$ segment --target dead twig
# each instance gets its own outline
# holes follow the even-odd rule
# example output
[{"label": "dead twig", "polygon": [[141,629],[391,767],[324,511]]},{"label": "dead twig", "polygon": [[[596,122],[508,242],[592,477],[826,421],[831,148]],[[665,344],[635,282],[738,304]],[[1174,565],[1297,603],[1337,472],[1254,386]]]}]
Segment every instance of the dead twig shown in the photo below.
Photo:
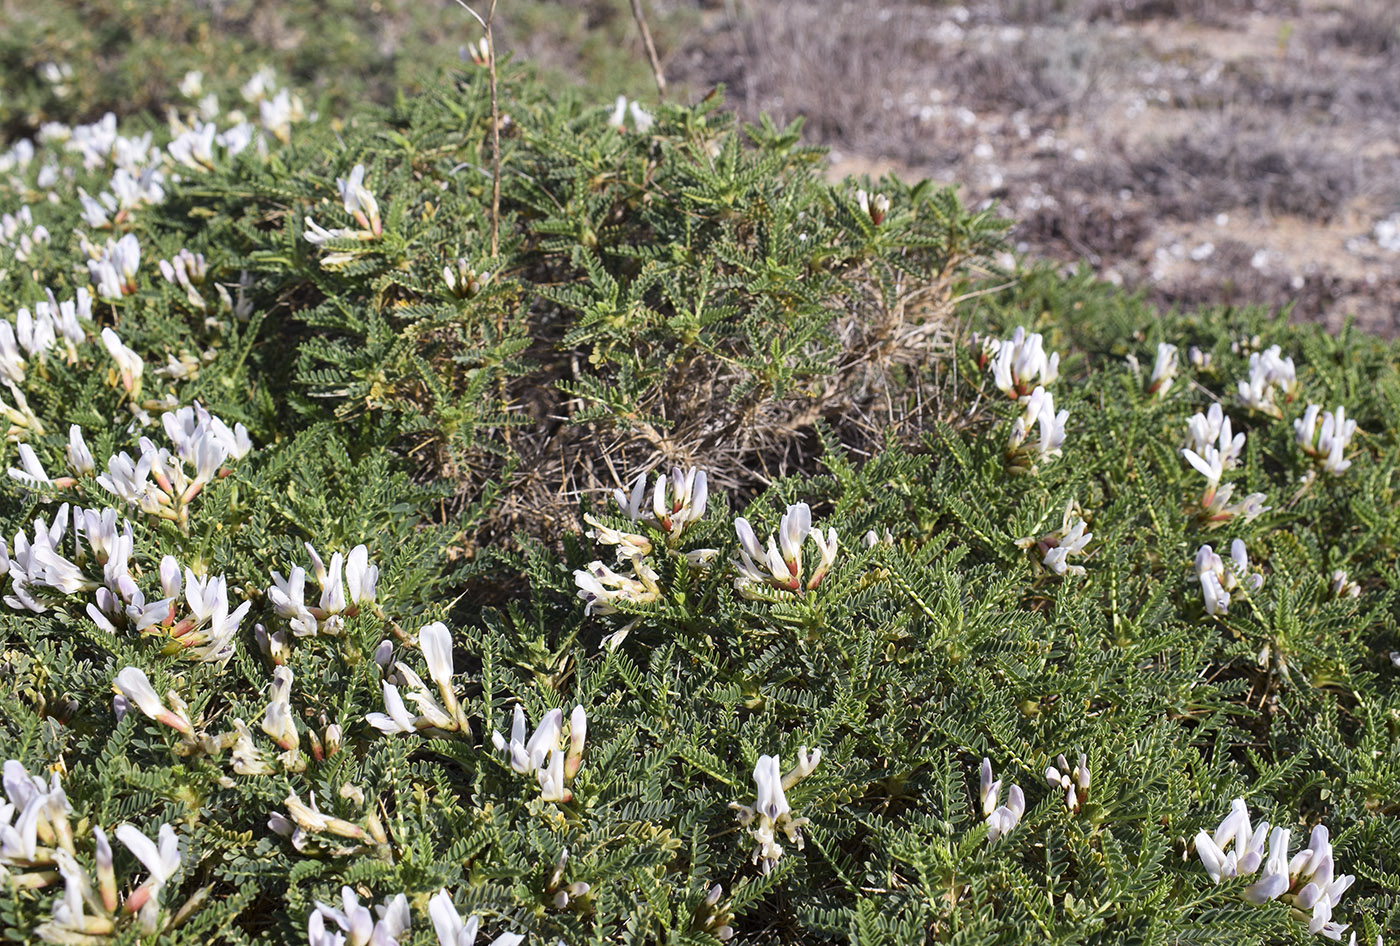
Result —
[{"label": "dead twig", "polygon": [[634,18],[638,26],[652,70],[654,79],[657,87],[659,100],[664,102],[666,97],[666,82],[655,46],[648,26],[641,0],[631,0],[631,6]]}]

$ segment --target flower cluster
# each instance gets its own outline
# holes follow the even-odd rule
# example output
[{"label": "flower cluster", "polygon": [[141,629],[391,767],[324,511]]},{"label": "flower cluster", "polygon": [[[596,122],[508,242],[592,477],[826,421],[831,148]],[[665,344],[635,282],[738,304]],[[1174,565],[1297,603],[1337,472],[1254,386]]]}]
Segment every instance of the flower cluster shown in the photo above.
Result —
[{"label": "flower cluster", "polygon": [[[659,573],[646,558],[655,550],[652,536],[611,527],[589,513],[583,519],[591,528],[587,535],[596,542],[615,547],[616,563],[630,565],[631,574],[620,573],[599,560],[573,572],[579,598],[585,601],[585,614],[609,614],[632,607],[649,605],[660,599]],[[637,476],[630,493],[615,488],[613,495],[621,513],[630,521],[664,533],[666,546],[673,547],[687,528],[704,517],[708,501],[708,482],[706,472],[694,466],[686,470],[675,466],[669,474],[660,473],[656,476],[649,506],[646,501],[647,476]],[[683,554],[688,564],[697,567],[707,565],[718,553],[712,549],[697,549]],[[630,624],[604,639],[605,646],[615,647],[625,639],[631,628]]]},{"label": "flower cluster", "polygon": [[[288,813],[273,812],[268,821],[268,827],[274,834],[289,839],[295,851],[316,855],[345,856],[387,844],[388,837],[372,807],[366,816],[366,827],[322,812],[312,791],[309,797],[309,804],[303,803],[295,793],[290,794],[283,803]],[[365,803],[363,792],[347,782],[340,790],[340,796],[363,807]],[[347,846],[331,839],[349,840],[354,843]]]},{"label": "flower cluster", "polygon": [[1280,346],[1274,345],[1265,351],[1252,353],[1249,358],[1249,378],[1238,382],[1237,390],[1240,403],[1246,407],[1273,417],[1282,417],[1282,410],[1275,397],[1280,395],[1285,403],[1292,402],[1300,390],[1293,359],[1282,355]]},{"label": "flower cluster", "polygon": [[[427,665],[429,677],[437,688],[441,701],[435,698],[422,678],[403,662],[395,662],[382,681],[382,687],[386,713],[369,713],[365,720],[383,734],[412,733],[428,730],[447,732],[471,732],[453,686],[454,667],[451,635],[445,624],[435,621],[421,628],[416,641]],[[418,707],[421,715],[415,717],[407,711],[400,687],[409,687],[408,699]]]},{"label": "flower cluster", "polygon": [[[748,520],[742,516],[735,519],[735,527],[741,547],[733,563],[738,573],[734,581],[735,589],[747,598],[765,598],[767,588],[799,594],[817,588],[834,563],[838,548],[838,538],[835,528],[813,530],[809,505],[805,502],[789,506],[780,521],[778,532],[769,537],[766,548],[760,544]],[[818,561],[809,575],[805,574],[802,559],[802,547],[809,536],[818,553]]]},{"label": "flower cluster", "polygon": [[152,935],[162,930],[171,920],[161,914],[160,893],[183,865],[178,840],[171,825],[161,824],[154,842],[131,824],[122,824],[115,831],[116,838],[131,851],[147,870],[148,878],[124,898],[119,900],[111,847],[101,828],[93,827],[98,881],[95,886],[69,850],[56,851],[56,864],[65,884],[65,894],[53,905],[52,920],[35,931],[46,942],[61,944],[92,941],[88,937],[115,933],[117,929],[117,917],[136,913],[138,930],[144,935]]},{"label": "flower cluster", "polygon": [[106,474],[97,476],[96,483],[117,498],[145,514],[172,521],[183,528],[187,527],[190,504],[212,479],[228,475],[227,462],[244,458],[251,451],[251,439],[241,423],[231,429],[219,418],[197,404],[163,414],[160,421],[175,451],[157,446],[148,438],[142,437],[139,444],[139,458],[135,459],[123,451],[107,459]]},{"label": "flower cluster", "polygon": [[[102,827],[91,827],[97,871],[96,884],[77,862],[74,832],[68,817],[73,811],[55,771],[47,782],[30,774],[18,760],[8,759],[3,765],[3,786],[7,801],[0,803],[0,876],[8,876],[15,888],[41,887],[53,881],[52,868],[64,882],[64,894],[54,902],[51,919],[34,930],[40,939],[55,944],[88,943],[92,937],[115,934],[121,917],[135,914],[139,932],[148,936],[163,928],[160,901],[161,890],[181,868],[182,860],[173,827],[161,824],[155,843],[129,823],[115,829],[115,837],[133,853],[149,873],[145,881],[121,898],[114,869],[113,851]],[[6,868],[41,868],[27,873],[10,873]]]},{"label": "flower cluster", "polygon": [[[1006,454],[1012,472],[1035,474],[1040,466],[1061,455],[1069,413],[1066,409],[1056,412],[1052,393],[1038,385],[1030,395],[1022,399],[1023,412],[1014,419]],[[1038,427],[1038,437],[1028,440],[1031,431]]]},{"label": "flower cluster", "polygon": [[[347,178],[337,178],[337,185],[345,213],[354,219],[360,228],[339,228],[327,229],[319,225],[309,216],[305,217],[307,231],[304,235],[308,242],[318,246],[334,240],[373,241],[382,235],[383,229],[377,198],[364,184],[365,166],[357,163]],[[335,269],[356,260],[360,254],[355,251],[342,251],[331,253],[321,259],[322,268]]]},{"label": "flower cluster", "polygon": [[[308,917],[308,941],[312,946],[398,946],[400,937],[411,929],[411,918],[407,897],[402,893],[374,907],[374,911],[360,904],[355,892],[347,885],[341,889],[341,910],[316,900],[314,912]],[[328,929],[327,922],[335,925]]]},{"label": "flower cluster", "polygon": [[1339,475],[1349,468],[1351,461],[1345,458],[1345,452],[1357,429],[1357,422],[1346,417],[1344,407],[1340,406],[1334,411],[1322,412],[1320,405],[1309,404],[1302,417],[1294,421],[1296,441],[1306,454],[1321,461],[1322,470],[1333,475]]},{"label": "flower cluster", "polygon": [[[357,545],[346,555],[334,553],[328,568],[311,543],[305,543],[320,594],[316,605],[306,603],[306,571],[299,565],[294,565],[286,579],[277,571],[272,572],[272,584],[267,590],[267,596],[278,616],[286,621],[295,637],[336,636],[343,632],[345,619],[357,615],[362,608],[373,607],[376,597],[379,568],[369,562],[367,545]],[[285,636],[278,632],[270,636],[276,645],[285,647]]]},{"label": "flower cluster", "polygon": [[1262,822],[1252,830],[1247,807],[1242,797],[1232,801],[1230,812],[1213,834],[1202,829],[1195,837],[1195,849],[1212,882],[1218,883],[1224,878],[1249,877],[1262,869],[1261,877],[1242,890],[1242,898],[1257,906],[1276,899],[1286,903],[1307,926],[1308,932],[1339,941],[1349,925],[1335,923],[1331,918],[1342,897],[1355,880],[1353,875],[1336,876],[1332,849],[1327,828],[1321,825],[1314,827],[1307,847],[1290,858],[1288,851],[1291,832],[1281,827],[1270,829],[1269,822]]},{"label": "flower cluster", "polygon": [[527,721],[523,708],[517,705],[514,711],[510,739],[493,730],[492,743],[496,750],[504,755],[511,768],[521,775],[535,774],[541,790],[541,799],[565,804],[574,798],[568,786],[575,777],[581,765],[587,733],[587,719],[583,706],[576,706],[570,715],[567,752],[562,746],[563,734],[563,709],[555,709],[547,712],[533,734],[526,740]]},{"label": "flower cluster", "polygon": [[1262,493],[1252,493],[1236,503],[1230,503],[1235,487],[1234,483],[1220,484],[1225,471],[1237,466],[1246,441],[1245,433],[1234,433],[1230,419],[1218,403],[1212,405],[1206,414],[1197,413],[1188,422],[1187,446],[1180,451],[1189,464],[1206,479],[1200,502],[1202,516],[1209,524],[1218,525],[1239,516],[1248,522],[1269,509],[1262,504],[1267,497]]},{"label": "flower cluster", "polygon": [[110,240],[95,258],[88,261],[87,266],[97,296],[106,301],[119,301],[123,296],[134,294],[137,290],[136,277],[139,270],[141,249],[135,234],[126,234],[118,240]]},{"label": "flower cluster", "polygon": [[585,614],[608,614],[617,612],[621,606],[642,606],[656,602],[660,597],[659,575],[648,565],[639,552],[633,552],[629,558],[633,574],[624,575],[598,561],[591,562],[587,569],[575,570],[573,574],[580,598],[585,602]]},{"label": "flower cluster", "polygon": [[1077,813],[1087,799],[1091,782],[1091,775],[1086,754],[1080,752],[1078,762],[1072,769],[1063,753],[1056,758],[1057,765],[1048,766],[1045,772],[1045,778],[1048,788],[1065,792],[1065,802],[1067,810]]},{"label": "flower cluster", "polygon": [[654,124],[655,118],[635,101],[630,101],[623,95],[619,95],[614,104],[613,110],[608,120],[609,126],[620,132],[625,132],[626,119],[630,116],[635,131],[639,134],[646,134]]},{"label": "flower cluster", "polygon": [[988,843],[993,844],[1013,830],[1019,822],[1026,808],[1023,792],[1018,785],[1011,785],[1008,791],[1007,804],[999,805],[1002,780],[993,778],[993,770],[989,759],[984,757],[980,766],[979,789],[980,808],[988,829]]},{"label": "flower cluster", "polygon": [[[94,591],[94,600],[86,606],[86,614],[101,630],[115,634],[119,624],[142,634],[161,633],[178,642],[192,659],[224,665],[232,655],[234,637],[251,604],[246,602],[231,610],[224,576],[199,577],[186,568],[182,584],[180,568],[173,556],[164,556],[159,567],[162,598],[148,601],[130,570],[135,541],[129,523],[119,523],[116,511],[72,508],[73,558],[65,557],[60,547],[70,521],[68,504],[61,505],[50,526],[40,519],[34,521],[32,541],[23,531],[15,534],[13,558],[7,555],[0,541],[0,575],[9,574],[11,589],[4,602],[13,609],[42,613],[56,604],[55,596]],[[189,612],[177,619],[176,603],[183,588]]]},{"label": "flower cluster", "polygon": [[[669,475],[658,473],[653,490],[649,517],[645,504],[646,475],[637,478],[629,495],[620,488],[613,491],[614,498],[623,514],[634,522],[640,522],[672,535],[679,535],[689,525],[703,518],[708,503],[708,479],[705,471],[697,467],[686,469],[674,466]],[[600,538],[605,544],[615,544],[604,538]],[[594,520],[589,523],[598,526]]]},{"label": "flower cluster", "polygon": [[735,802],[730,803],[740,825],[748,830],[755,843],[753,862],[766,874],[771,871],[783,854],[783,849],[778,840],[778,831],[800,852],[805,844],[800,829],[811,822],[805,817],[793,817],[786,795],[787,790],[814,771],[822,757],[820,749],[809,750],[804,746],[799,749],[797,764],[784,776],[778,755],[760,755],[752,775],[756,785],[756,800],[752,807]]},{"label": "flower cluster", "polygon": [[890,200],[885,194],[881,193],[870,195],[863,189],[858,189],[856,193],[856,200],[862,212],[867,215],[872,223],[877,227],[881,225],[890,208]]},{"label": "flower cluster", "polygon": [[1041,536],[1018,539],[1015,544],[1022,549],[1035,549],[1042,557],[1039,564],[1059,576],[1072,575],[1081,576],[1086,573],[1084,566],[1069,563],[1070,555],[1082,554],[1093,537],[1093,533],[1087,531],[1087,523],[1077,511],[1073,499],[1066,504],[1061,527]]},{"label": "flower cluster", "polygon": [[183,289],[189,302],[195,309],[202,310],[206,309],[206,302],[197,289],[204,283],[208,273],[208,266],[202,253],[192,253],[187,249],[182,249],[170,260],[160,260],[158,264],[162,276],[169,282]]},{"label": "flower cluster", "polygon": [[72,831],[68,819],[71,809],[56,772],[52,773],[49,782],[31,775],[19,761],[11,759],[5,762],[3,769],[3,785],[7,801],[0,804],[0,874],[6,866],[23,868],[53,864],[56,847],[71,853],[73,846]]},{"label": "flower cluster", "polygon": [[1201,586],[1206,613],[1210,615],[1227,614],[1231,600],[1231,593],[1243,589],[1255,591],[1262,587],[1264,576],[1260,572],[1250,573],[1248,556],[1244,542],[1239,539],[1234,539],[1231,546],[1229,567],[1209,544],[1201,546],[1197,553],[1195,563],[1197,576]]},{"label": "flower cluster", "polygon": [[65,350],[65,358],[70,362],[76,359],[76,346],[86,341],[86,333],[81,323],[92,321],[92,294],[84,287],[79,287],[73,299],[58,301],[51,290],[46,290],[47,299],[35,303],[32,312],[26,307],[17,308],[13,325],[8,320],[0,320],[0,378],[12,387],[25,382],[27,361],[42,363],[61,340]]},{"label": "flower cluster", "polygon": [[983,348],[989,359],[995,385],[1009,398],[1018,399],[1028,396],[1036,386],[1048,386],[1058,379],[1059,353],[1045,353],[1043,338],[1040,333],[1027,333],[1024,327],[1017,327],[1011,339],[1002,340],[988,339]]}]

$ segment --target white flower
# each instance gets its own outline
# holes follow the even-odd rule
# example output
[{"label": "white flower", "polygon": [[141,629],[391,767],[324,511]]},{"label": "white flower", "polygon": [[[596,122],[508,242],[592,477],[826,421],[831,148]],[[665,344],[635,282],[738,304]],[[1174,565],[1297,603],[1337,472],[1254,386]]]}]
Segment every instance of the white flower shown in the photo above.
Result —
[{"label": "white flower", "polygon": [[1011,339],[1001,341],[991,362],[991,368],[996,386],[1009,397],[1018,399],[1031,393],[1034,387],[1052,384],[1058,377],[1059,354],[1055,353],[1048,356],[1044,350],[1043,337],[1038,333],[1027,334],[1023,327],[1017,327]]},{"label": "white flower", "polygon": [[1001,780],[993,780],[990,759],[984,758],[980,767],[979,790],[981,807],[988,829],[988,843],[993,844],[1016,827],[1025,810],[1025,802],[1022,790],[1016,785],[1012,785],[1008,792],[1008,799],[1006,805],[998,805],[1001,785]]},{"label": "white flower", "polygon": [[95,471],[95,461],[86,443],[80,425],[74,424],[70,426],[69,442],[66,451],[67,461],[71,472],[76,476],[94,475]]},{"label": "white flower", "polygon": [[652,544],[648,538],[639,534],[624,532],[607,526],[589,514],[585,514],[582,519],[594,528],[585,535],[599,543],[617,547],[617,561],[621,562],[652,553]]},{"label": "white flower", "polygon": [[1018,539],[1015,544],[1020,548],[1037,550],[1042,556],[1042,565],[1058,576],[1086,574],[1086,569],[1081,565],[1070,564],[1068,556],[1083,554],[1087,545],[1093,538],[1093,533],[1087,532],[1087,522],[1076,511],[1074,501],[1070,500],[1066,505],[1062,519],[1062,525],[1056,530],[1038,537],[1029,537]]},{"label": "white flower", "polygon": [[162,824],[158,831],[158,844],[152,841],[131,824],[122,824],[115,831],[115,837],[130,850],[149,872],[149,876],[142,886],[148,890],[152,903],[161,889],[180,868],[181,860],[178,843],[174,830],[169,824]]},{"label": "white flower", "polygon": [[382,225],[376,198],[363,184],[366,168],[361,164],[357,164],[352,170],[348,178],[337,178],[337,184],[345,211],[359,223],[362,229],[369,231],[375,236],[382,235]]},{"label": "white flower", "polygon": [[1250,573],[1246,548],[1242,540],[1236,539],[1232,542],[1230,563],[1228,567],[1210,545],[1203,545],[1198,551],[1196,558],[1197,575],[1201,585],[1206,613],[1210,615],[1227,614],[1231,600],[1231,593],[1245,587],[1252,591],[1259,591],[1265,578],[1262,573]]},{"label": "white flower", "polygon": [[[428,911],[440,946],[474,946],[479,927],[479,917],[473,913],[464,922],[454,907],[451,897],[444,888],[429,900]],[[521,934],[506,932],[496,937],[488,946],[518,946],[526,938]]]},{"label": "white flower", "polygon": [[0,377],[12,384],[22,384],[25,379],[25,359],[20,351],[14,329],[8,321],[0,320]]},{"label": "white flower", "polygon": [[307,216],[303,219],[306,227],[303,235],[306,240],[314,245],[321,245],[332,240],[343,239],[357,239],[362,240],[372,238],[373,234],[366,231],[359,231],[341,228],[326,229],[315,222],[311,217]]},{"label": "white flower", "polygon": [[614,109],[609,119],[608,124],[619,131],[624,131],[626,116],[631,116],[635,130],[639,133],[644,134],[654,125],[654,117],[643,109],[636,101],[630,102],[625,96],[619,95],[614,105]]},{"label": "white flower", "polygon": [[1153,372],[1147,390],[1148,394],[1155,394],[1160,397],[1165,396],[1172,386],[1177,370],[1177,346],[1166,343],[1159,343],[1157,350]]},{"label": "white flower", "polygon": [[568,752],[565,762],[565,777],[570,780],[576,775],[581,765],[582,757],[585,747],[587,728],[587,719],[585,709],[580,705],[576,705],[570,716],[569,735],[570,743]]},{"label": "white flower", "polygon": [[1332,573],[1330,587],[1333,595],[1337,597],[1359,597],[1361,592],[1360,585],[1349,579],[1346,570],[1338,569]]},{"label": "white flower", "polygon": [[283,750],[294,750],[299,744],[300,739],[290,705],[290,692],[293,681],[293,673],[288,666],[277,666],[274,671],[273,681],[271,685],[269,701],[266,706],[261,727]]},{"label": "white flower", "polygon": [[[1307,847],[1291,858],[1288,853],[1290,832],[1280,827],[1270,828],[1266,821],[1252,830],[1244,799],[1234,799],[1230,812],[1213,835],[1201,830],[1194,840],[1197,852],[1212,881],[1217,884],[1224,878],[1251,876],[1263,866],[1260,878],[1242,890],[1241,897],[1257,906],[1279,898],[1291,907],[1294,915],[1307,923],[1309,933],[1320,933],[1327,938],[1339,940],[1347,925],[1332,922],[1331,917],[1341,898],[1354,881],[1353,875],[1336,876],[1328,829],[1320,825],[1313,828]],[[1267,859],[1264,854],[1266,835],[1269,841]]]},{"label": "white flower", "polygon": [[573,574],[580,598],[586,602],[585,614],[609,614],[619,610],[618,605],[640,606],[656,602],[660,598],[659,576],[638,554],[631,556],[632,576],[623,575],[606,566],[600,561],[591,562],[587,570],[575,570]]},{"label": "white flower", "polygon": [[118,673],[113,684],[114,690],[129,701],[135,704],[147,717],[170,726],[187,736],[193,737],[193,727],[183,712],[176,712],[169,710],[154,689],[144,672],[138,668],[129,666]]},{"label": "white flower", "polygon": [[546,801],[565,803],[572,800],[572,793],[566,786],[564,770],[565,754],[563,750],[555,748],[551,753],[548,766],[541,766],[536,770],[537,780],[541,789],[541,798]]},{"label": "white flower", "polygon": [[[777,533],[769,537],[766,548],[760,544],[749,522],[743,516],[735,519],[735,530],[741,545],[733,564],[738,573],[734,582],[737,592],[749,598],[764,598],[763,589],[769,588],[801,594],[818,587],[834,562],[839,546],[836,530],[830,527],[824,535],[821,530],[812,528],[810,508],[806,502],[788,506],[780,521]],[[809,536],[817,549],[819,561],[805,581],[801,552],[803,544]]]},{"label": "white flower", "polygon": [[1202,517],[1214,526],[1241,515],[1246,523],[1272,508],[1262,505],[1267,496],[1262,493],[1251,493],[1235,504],[1230,502],[1236,484],[1226,483],[1202,502]]},{"label": "white flower", "polygon": [[1308,404],[1303,417],[1294,421],[1296,440],[1305,453],[1321,460],[1323,470],[1333,475],[1339,475],[1351,466],[1351,461],[1345,459],[1345,451],[1357,429],[1356,421],[1347,419],[1344,407],[1340,406],[1334,411],[1322,413],[1320,429],[1317,422],[1321,409],[1319,405]]},{"label": "white flower", "polygon": [[366,715],[366,721],[386,736],[396,733],[412,733],[417,731],[416,720],[408,712],[397,687],[385,680],[382,684],[386,713],[371,713]]},{"label": "white flower", "polygon": [[346,558],[346,588],[351,604],[358,606],[371,604],[375,601],[377,580],[379,573],[378,566],[368,564],[368,548],[363,543],[354,547]]},{"label": "white flower", "polygon": [[525,736],[527,722],[523,708],[517,704],[514,711],[510,739],[497,731],[492,733],[492,743],[516,772],[523,775],[536,774],[545,801],[568,802],[573,798],[567,786],[577,772],[581,761],[586,735],[586,717],[581,706],[575,707],[570,718],[570,739],[567,753],[560,746],[563,730],[563,709],[555,709],[547,712],[527,742]]},{"label": "white flower", "polygon": [[475,296],[493,280],[494,274],[488,271],[479,272],[473,268],[469,259],[459,257],[454,263],[444,267],[442,273],[444,281],[450,293],[458,298],[470,298]]},{"label": "white flower", "polygon": [[1078,764],[1071,769],[1063,753],[1057,757],[1058,766],[1048,766],[1045,773],[1047,787],[1065,792],[1066,806],[1071,812],[1077,812],[1087,798],[1091,782],[1091,776],[1086,755],[1080,752]]},{"label": "white flower", "polygon": [[18,444],[19,457],[22,470],[11,467],[8,471],[8,475],[19,482],[31,487],[53,488],[55,484],[44,471],[32,447],[26,443]]},{"label": "white flower", "polygon": [[175,137],[166,147],[170,156],[183,167],[200,172],[213,169],[216,163],[213,149],[218,129],[213,123],[203,123],[196,121],[193,126]]},{"label": "white flower", "polygon": [[1249,360],[1249,379],[1238,381],[1237,390],[1240,402],[1247,407],[1275,417],[1282,417],[1282,412],[1275,400],[1276,389],[1283,394],[1285,401],[1291,402],[1296,395],[1299,387],[1292,357],[1283,357],[1279,346],[1275,345],[1264,351],[1251,354]]},{"label": "white flower", "polygon": [[116,363],[119,377],[124,388],[134,395],[139,389],[139,383],[144,370],[144,362],[135,352],[124,345],[117,334],[110,328],[104,328],[101,334],[103,344]]},{"label": "white flower", "polygon": [[778,755],[759,757],[753,775],[756,787],[755,805],[751,807],[735,802],[729,804],[741,826],[747,829],[755,843],[753,861],[767,875],[782,857],[783,849],[778,842],[779,831],[800,851],[804,845],[801,829],[810,822],[806,817],[793,818],[785,792],[815,769],[821,757],[820,749],[814,749],[809,756],[805,745],[799,752],[800,763],[784,777],[781,771],[781,764]]},{"label": "white flower", "polygon": [[[338,910],[319,901],[315,902],[315,912],[308,918],[308,935],[312,946],[327,946],[344,943],[353,946],[398,946],[398,938],[410,929],[411,918],[407,898],[402,893],[376,907],[374,913],[360,903],[351,887],[343,886],[341,893],[342,909]],[[334,923],[345,936],[329,935],[325,925],[327,921]]]},{"label": "white flower", "polygon": [[258,102],[259,123],[266,131],[279,141],[285,144],[290,142],[292,124],[305,118],[305,109],[300,97],[292,94],[286,89],[281,89],[271,98]]},{"label": "white flower", "polygon": [[[1014,421],[1008,445],[1007,457],[1014,472],[1036,473],[1039,465],[1061,455],[1069,412],[1065,410],[1055,411],[1053,396],[1043,386],[1037,386],[1031,394],[1023,398],[1025,409]],[[1027,437],[1038,424],[1039,437],[1027,443]]]},{"label": "white flower", "polygon": [[436,729],[450,731],[466,731],[468,727],[452,685],[453,668],[451,635],[444,623],[436,622],[421,628],[417,641],[429,669],[429,676],[437,686],[441,701],[434,697],[423,680],[409,667],[401,662],[394,664],[392,675],[409,688],[407,699],[417,705],[421,715],[415,719],[407,710],[398,686],[386,678],[382,684],[386,713],[369,713],[365,719],[382,733],[416,732],[423,729]]},{"label": "white flower", "polygon": [[[639,475],[633,485],[630,495],[620,488],[612,492],[621,512],[634,522],[640,521],[669,533],[678,534],[688,525],[703,518],[708,501],[708,484],[706,472],[694,466],[686,470],[674,466],[669,475],[659,473],[656,477],[651,506],[652,516],[646,516],[643,506],[646,486],[646,474]],[[617,544],[604,539],[599,539],[607,544]]]},{"label": "white flower", "polygon": [[889,198],[881,192],[872,196],[862,189],[858,189],[856,193],[857,202],[861,209],[870,219],[875,226],[880,226],[888,212],[890,205]]},{"label": "white flower", "polygon": [[1231,599],[1228,592],[1223,585],[1222,577],[1225,573],[1225,568],[1219,555],[1214,552],[1210,545],[1203,545],[1197,552],[1195,564],[1198,578],[1201,586],[1205,609],[1208,615],[1227,614]]},{"label": "white flower", "polygon": [[423,627],[419,633],[418,640],[426,662],[428,666],[429,676],[440,688],[450,691],[452,687],[453,660],[451,634],[443,622],[434,622]]}]

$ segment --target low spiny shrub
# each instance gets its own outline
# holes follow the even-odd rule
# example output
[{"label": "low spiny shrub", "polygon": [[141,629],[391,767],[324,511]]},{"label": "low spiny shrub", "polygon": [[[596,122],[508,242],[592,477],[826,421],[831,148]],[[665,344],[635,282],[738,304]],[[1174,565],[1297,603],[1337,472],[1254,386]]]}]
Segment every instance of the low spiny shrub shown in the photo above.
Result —
[{"label": "low spiny shrub", "polygon": [[921,185],[821,182],[795,128],[739,127],[712,102],[647,110],[594,104],[511,71],[504,77],[499,252],[491,253],[491,114],[482,73],[465,72],[433,94],[317,119],[266,78],[248,92],[257,122],[179,112],[171,130],[65,125],[0,154],[7,213],[0,231],[0,365],[13,467],[4,497],[4,807],[0,807],[0,921],[12,941],[468,944],[479,926],[499,942],[666,942],[1287,943],[1353,926],[1369,940],[1400,923],[1396,669],[1396,347],[1350,332],[1334,337],[1251,310],[1161,314],[1089,277],[993,267],[1002,222]]}]

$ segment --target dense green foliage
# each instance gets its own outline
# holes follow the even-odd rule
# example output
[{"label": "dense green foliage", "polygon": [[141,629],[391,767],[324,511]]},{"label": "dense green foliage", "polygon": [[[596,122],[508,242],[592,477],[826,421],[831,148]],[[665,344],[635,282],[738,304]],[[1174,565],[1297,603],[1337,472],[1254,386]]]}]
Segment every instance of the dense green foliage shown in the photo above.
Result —
[{"label": "dense green foliage", "polygon": [[[203,171],[170,159],[163,195],[110,215],[106,228],[135,235],[143,251],[129,293],[95,303],[78,340],[30,355],[7,397],[10,442],[28,444],[51,477],[64,469],[69,425],[81,426],[99,467],[144,436],[166,447],[160,412],[198,402],[253,441],[168,517],[121,501],[81,468],[71,483],[10,479],[0,497],[15,600],[19,551],[66,503],[117,512],[133,529],[128,577],[155,600],[166,554],[196,577],[226,576],[230,607],[251,602],[226,657],[193,660],[176,615],[137,630],[137,617],[89,604],[117,591],[90,539],[55,542],[83,576],[69,587],[30,580],[44,610],[3,607],[3,752],[35,774],[62,773],[78,866],[98,878],[95,828],[175,826],[182,862],[159,893],[158,942],[303,943],[314,901],[335,902],[343,884],[376,903],[406,893],[413,925],[401,944],[434,942],[426,903],[442,887],[492,935],[511,929],[538,943],[712,943],[727,925],[740,942],[967,943],[1294,943],[1307,934],[1283,903],[1242,903],[1243,879],[1211,884],[1192,847],[1242,796],[1256,815],[1300,834],[1330,826],[1338,870],[1358,879],[1335,916],[1368,936],[1400,926],[1396,646],[1400,383],[1395,346],[1352,333],[1336,338],[1252,311],[1162,315],[1088,277],[996,270],[1000,222],[928,187],[880,182],[891,209],[821,181],[796,129],[740,128],[713,102],[610,122],[611,108],[513,73],[504,78],[499,253],[491,254],[491,114],[484,70],[394,105],[275,127],[235,157],[218,145]],[[4,167],[4,210],[27,205],[50,239],[0,246],[0,303],[12,324],[45,296],[71,300],[88,277],[79,187],[98,195],[114,176],[109,154],[88,165],[53,134],[33,159]],[[1064,445],[1019,474],[1005,447],[1021,405],[998,390],[974,347],[945,342],[966,324],[1002,337],[1025,325],[1064,357],[1050,390],[1068,415]],[[739,513],[766,539],[788,507],[805,501],[841,541],[829,574],[804,594],[735,585]],[[548,800],[492,746],[518,704],[531,721],[578,704],[588,713],[588,742],[565,801]],[[1266,497],[1258,517],[1201,514],[1202,478],[1182,457],[1189,417],[1217,400],[1248,439],[1228,482]],[[315,582],[305,541],[326,557],[366,544],[378,593],[318,614],[321,633],[299,635],[272,591],[296,564]],[[760,756],[823,752],[787,797],[806,837],[763,872],[730,804],[753,805]],[[711,469],[711,498],[700,521],[667,531],[623,516],[606,490],[675,461]],[[386,710],[383,683],[416,688],[379,650],[426,679],[440,663],[419,629],[438,620],[450,628],[454,676],[439,693],[448,718],[385,736],[365,719]],[[40,855],[1,861],[0,924],[14,942],[45,935],[63,884]],[[613,559],[606,527],[644,534],[650,551],[615,567],[654,575],[655,589],[587,616],[574,570]],[[1240,538],[1264,584],[1208,615],[1195,565],[1198,548]],[[1327,472],[1296,443],[1293,423],[1312,402],[1358,421],[1344,472]],[[188,735],[137,708],[114,718],[112,681],[128,666],[187,701]],[[1273,415],[1241,405],[1235,388],[1272,344],[1297,363],[1297,383]],[[977,792],[982,758],[1028,801],[1021,822],[992,843]],[[1042,777],[1057,755],[1085,753],[1094,777],[1076,811]],[[1093,540],[1057,575],[1035,545],[1081,516]],[[1201,351],[1156,393],[1146,370],[1163,342]],[[359,165],[379,209],[357,222],[335,183]],[[130,388],[97,334],[111,326],[146,365]],[[204,256],[209,270],[186,290],[159,275],[182,248]],[[119,921],[69,942],[138,942],[140,922]],[[149,872],[112,843],[123,893]],[[310,222],[348,231],[314,244]]]}]

